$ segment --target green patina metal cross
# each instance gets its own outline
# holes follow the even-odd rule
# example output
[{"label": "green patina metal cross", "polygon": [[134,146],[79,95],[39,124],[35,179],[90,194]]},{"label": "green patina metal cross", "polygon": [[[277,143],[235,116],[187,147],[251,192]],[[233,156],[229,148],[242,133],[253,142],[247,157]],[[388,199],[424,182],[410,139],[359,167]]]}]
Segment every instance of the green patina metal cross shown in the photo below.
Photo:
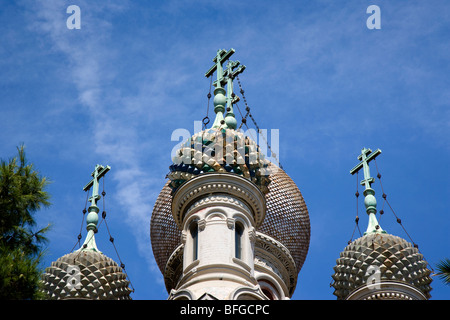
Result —
[{"label": "green patina metal cross", "polygon": [[374,152],[370,149],[363,148],[361,154],[357,157],[361,162],[353,168],[350,172],[352,175],[358,172],[362,167],[364,172],[364,178],[360,183],[366,187],[363,193],[365,197],[364,202],[366,209],[366,211],[369,216],[369,221],[367,229],[365,234],[374,233],[387,233],[379,225],[375,215],[377,211],[376,207],[377,203],[375,196],[375,191],[371,188],[371,184],[374,182],[374,178],[370,176],[370,172],[368,163],[376,158],[381,152],[380,148],[374,151]]},{"label": "green patina metal cross", "polygon": [[110,169],[109,165],[105,167],[97,164],[92,174],[93,179],[82,189],[87,192],[92,186],[92,196],[88,199],[91,203],[88,209],[88,214],[86,220],[88,233],[85,240],[83,246],[78,250],[87,250],[99,252],[98,248],[97,248],[94,235],[97,230],[98,216],[99,209],[97,206],[97,201],[102,197],[98,194],[99,184],[99,179],[103,177]]},{"label": "green patina metal cross", "polygon": [[[212,61],[216,63],[205,73],[206,78],[212,76],[215,71],[217,72],[217,79],[214,83],[215,88],[214,91],[214,111],[216,114],[215,120],[211,128],[226,128],[227,126],[224,119],[225,107],[227,103],[226,91],[223,87],[227,82],[224,76],[223,66],[222,65],[235,51],[234,49],[230,49],[228,52],[223,49],[217,51],[217,55]],[[231,117],[228,118],[230,119],[235,121],[235,119]]]},{"label": "green patina metal cross", "polygon": [[[236,52],[233,48],[227,51],[223,49],[217,51],[217,53],[213,61],[215,64],[204,74],[207,78],[213,75],[214,72],[217,72],[217,80],[212,83],[216,87],[214,90],[214,110],[216,114],[216,118],[211,128],[227,128],[236,129],[237,125],[237,122],[234,115],[232,106],[237,100],[233,100],[233,79],[238,74],[244,71],[245,67],[244,65],[240,65],[240,61],[229,61],[224,71],[223,64]],[[225,109],[228,115],[224,118]],[[225,92],[224,86],[228,86]]]},{"label": "green patina metal cross", "polygon": [[240,61],[229,61],[226,68],[224,73],[224,77],[227,82],[227,114],[225,118],[225,123],[227,127],[232,129],[236,129],[237,123],[233,110],[233,104],[236,103],[239,99],[237,96],[233,97],[233,80],[237,75],[245,70],[245,65],[240,65]]},{"label": "green patina metal cross", "polygon": [[361,181],[361,185],[365,185],[365,188],[371,188],[371,183],[375,182],[374,181],[374,178],[370,176],[370,172],[368,164],[371,160],[375,159],[380,153],[381,155],[381,150],[379,149],[375,150],[372,154],[372,150],[370,149],[363,148],[362,151],[361,155],[358,156],[358,160],[362,161],[361,162],[353,168],[350,172],[352,175],[357,172],[362,168],[363,168],[364,174],[364,180]]},{"label": "green patina metal cross", "polygon": [[232,98],[233,90],[233,81],[236,76],[241,73],[246,69],[245,65],[240,65],[240,61],[229,61],[227,65],[223,75],[227,82],[227,107],[231,107],[233,103],[233,96]]},{"label": "green patina metal cross", "polygon": [[88,191],[91,187],[93,187],[92,191],[92,195],[89,199],[90,202],[92,207],[96,207],[97,202],[100,198],[100,196],[98,193],[99,183],[99,179],[105,175],[111,168],[108,166],[105,167],[97,164],[94,170],[91,175],[93,178],[83,189],[84,191]]},{"label": "green patina metal cross", "polygon": [[218,50],[216,55],[212,62],[216,63],[205,73],[205,77],[209,77],[216,71],[217,75],[217,79],[214,83],[214,84],[217,88],[222,87],[226,84],[226,80],[224,78],[223,66],[222,66],[224,62],[230,58],[235,52],[233,48],[228,51],[224,50],[225,49]]}]

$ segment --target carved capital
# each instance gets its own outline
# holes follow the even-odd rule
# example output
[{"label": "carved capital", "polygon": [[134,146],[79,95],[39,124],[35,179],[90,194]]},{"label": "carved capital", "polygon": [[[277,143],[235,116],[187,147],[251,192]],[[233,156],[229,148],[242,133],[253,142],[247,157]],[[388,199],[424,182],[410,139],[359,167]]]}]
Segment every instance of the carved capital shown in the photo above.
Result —
[{"label": "carved capital", "polygon": [[227,225],[229,229],[233,229],[235,225],[235,219],[233,218],[227,218]]},{"label": "carved capital", "polygon": [[186,244],[187,237],[187,233],[184,229],[181,233],[180,240],[182,244]]},{"label": "carved capital", "polygon": [[205,229],[206,223],[205,219],[202,219],[198,221],[198,227],[200,231],[203,231]]},{"label": "carved capital", "polygon": [[250,242],[252,243],[250,244],[254,244],[256,240],[256,232],[255,228],[251,227],[248,232]]}]

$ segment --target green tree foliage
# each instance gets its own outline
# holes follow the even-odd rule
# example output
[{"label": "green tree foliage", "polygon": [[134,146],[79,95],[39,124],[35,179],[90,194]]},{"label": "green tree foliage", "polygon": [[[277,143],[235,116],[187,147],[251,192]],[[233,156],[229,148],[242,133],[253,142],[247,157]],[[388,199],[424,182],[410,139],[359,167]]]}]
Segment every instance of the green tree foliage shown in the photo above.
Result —
[{"label": "green tree foliage", "polygon": [[18,148],[18,155],[8,161],[1,160],[0,167],[0,299],[40,299],[42,295],[39,290],[41,270],[39,268],[39,263],[43,255],[43,245],[48,241],[44,235],[48,230],[50,226],[34,231],[37,225],[33,215],[43,207],[48,207],[50,195],[44,190],[49,183],[45,177],[41,177],[38,172],[34,170],[33,164],[27,164],[23,145]]},{"label": "green tree foliage", "polygon": [[437,265],[438,273],[436,273],[442,280],[445,284],[450,285],[450,259],[448,258],[446,258],[438,263]]}]

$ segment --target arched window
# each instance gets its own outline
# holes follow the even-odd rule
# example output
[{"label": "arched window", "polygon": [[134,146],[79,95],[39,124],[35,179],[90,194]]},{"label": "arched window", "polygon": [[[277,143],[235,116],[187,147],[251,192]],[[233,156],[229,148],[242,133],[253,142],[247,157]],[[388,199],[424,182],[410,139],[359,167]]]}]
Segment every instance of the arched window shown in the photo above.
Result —
[{"label": "arched window", "polygon": [[242,257],[242,241],[244,230],[244,228],[242,224],[238,222],[235,225],[235,256],[237,259],[241,259]]},{"label": "arched window", "polygon": [[190,233],[192,241],[192,254],[193,260],[197,260],[198,258],[198,226],[197,221],[193,221],[190,226]]}]

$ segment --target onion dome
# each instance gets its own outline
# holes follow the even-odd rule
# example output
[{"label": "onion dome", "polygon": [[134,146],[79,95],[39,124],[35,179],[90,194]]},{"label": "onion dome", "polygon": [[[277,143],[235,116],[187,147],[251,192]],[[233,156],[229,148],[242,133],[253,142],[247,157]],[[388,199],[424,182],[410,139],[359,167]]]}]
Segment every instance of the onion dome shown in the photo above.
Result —
[{"label": "onion dome", "polygon": [[423,258],[417,247],[400,237],[389,234],[381,228],[376,218],[377,204],[374,190],[370,187],[374,180],[370,175],[368,163],[376,158],[381,152],[380,148],[373,152],[369,149],[363,148],[361,155],[357,158],[362,161],[349,172],[353,174],[364,168],[364,178],[360,184],[365,186],[364,195],[364,202],[368,216],[368,228],[362,237],[351,242],[340,254],[340,258],[336,260],[335,272],[332,276],[334,281],[331,285],[335,288],[334,294],[339,299],[429,299],[432,280],[430,276],[431,272],[427,267],[428,263]]},{"label": "onion dome", "polygon": [[[306,258],[308,252],[310,239],[310,223],[309,214],[303,196],[294,181],[286,174],[284,170],[269,162],[268,168],[270,182],[267,187],[267,193],[265,194],[266,206],[266,210],[265,219],[257,231],[267,235],[275,239],[285,246],[289,251],[294,260],[297,273],[300,271]],[[167,261],[172,253],[181,243],[181,231],[176,224],[171,212],[172,194],[171,181],[168,181],[162,189],[155,203],[152,214],[150,225],[151,242],[154,257],[161,272],[164,274]]]},{"label": "onion dome", "polygon": [[85,240],[81,248],[62,257],[51,263],[51,266],[46,268],[42,276],[43,291],[50,300],[73,299],[106,300],[130,300],[130,294],[132,291],[129,287],[129,282],[121,266],[98,250],[95,240],[95,234],[97,231],[98,215],[99,209],[96,202],[102,197],[98,194],[98,181],[102,177],[110,170],[110,166],[97,165],[92,175],[93,179],[84,187],[84,191],[88,191],[92,186],[92,196],[88,199],[91,203],[88,209],[88,214],[86,218],[87,227],[86,228],[88,232]]},{"label": "onion dome", "polygon": [[100,252],[91,250],[82,250],[67,254],[51,263],[51,267],[47,267],[42,277],[44,292],[50,300],[76,299],[103,300],[131,300],[130,296],[131,290],[126,275],[118,264],[110,258]]},{"label": "onion dome", "polygon": [[[233,111],[233,104],[240,99],[233,93],[233,79],[246,68],[237,61],[228,61],[227,67],[223,69],[222,64],[234,53],[234,49],[227,50],[218,50],[213,66],[205,74],[206,78],[217,72],[217,80],[213,82],[215,87],[214,94],[214,111],[217,115],[211,128],[195,134],[189,139],[183,143],[172,159],[173,163],[170,167],[169,180],[162,189],[154,206],[150,224],[151,243],[154,257],[161,272],[165,275],[167,271],[169,281],[173,273],[165,268],[171,256],[181,244],[181,231],[176,223],[172,214],[172,197],[177,189],[185,182],[199,175],[206,175],[214,172],[236,174],[254,183],[264,195],[266,203],[266,211],[263,222],[257,227],[256,231],[273,238],[287,248],[295,264],[293,268],[298,273],[303,265],[309,248],[310,236],[310,223],[308,211],[301,192],[291,178],[280,168],[266,159],[255,141],[236,128],[237,123]],[[170,293],[170,285],[166,284]]]},{"label": "onion dome", "polygon": [[361,287],[366,286],[376,280],[379,282],[388,281],[394,281],[408,284],[420,290],[427,300],[430,298],[431,285],[432,280],[430,276],[431,272],[427,267],[427,262],[423,259],[423,255],[409,242],[397,236],[386,234],[380,232],[367,234],[351,243],[342,251],[334,269],[335,273],[332,277],[334,281],[332,285],[335,289],[334,294],[339,299],[346,299],[352,292]]}]

